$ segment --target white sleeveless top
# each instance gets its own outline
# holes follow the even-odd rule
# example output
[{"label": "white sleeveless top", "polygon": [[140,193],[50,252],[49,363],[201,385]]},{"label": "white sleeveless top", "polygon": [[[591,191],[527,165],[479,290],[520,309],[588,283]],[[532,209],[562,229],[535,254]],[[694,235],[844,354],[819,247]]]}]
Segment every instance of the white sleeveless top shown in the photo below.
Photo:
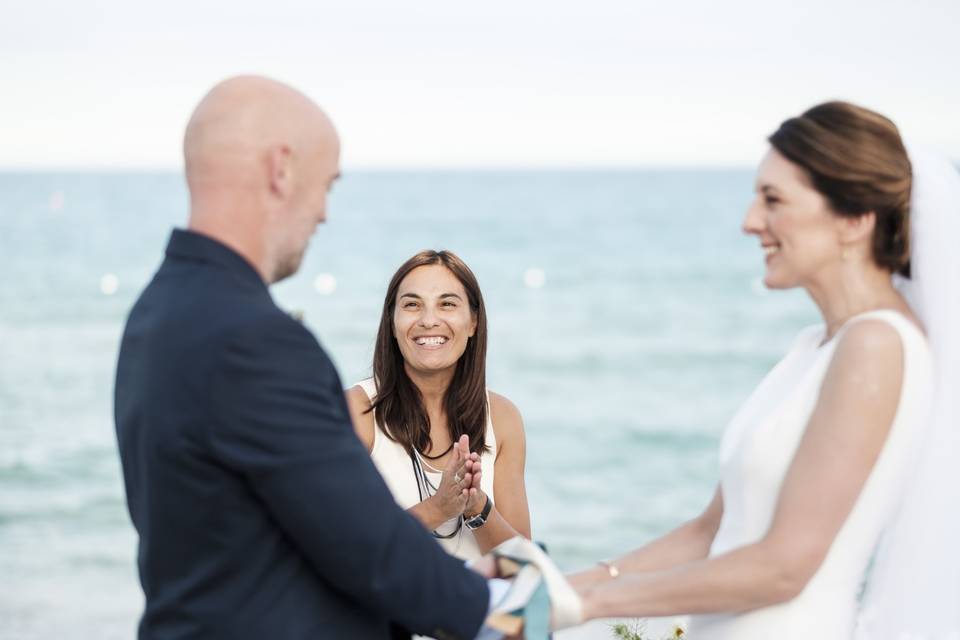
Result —
[{"label": "white sleeveless top", "polygon": [[[378,426],[374,415],[374,440],[371,452],[371,458],[400,507],[406,510],[420,503],[420,493],[412,462],[403,446],[387,437]],[[488,395],[485,440],[491,451],[481,454],[481,490],[494,501],[494,467],[497,451],[497,444],[492,422]],[[450,538],[436,538],[443,548],[452,555],[468,561],[480,558],[482,554],[472,531],[463,525],[458,534]],[[432,484],[438,487],[443,471],[428,466],[429,460],[423,460],[423,469]],[[376,386],[373,377],[357,383],[365,392],[372,403],[377,396]],[[442,534],[456,530],[456,519],[439,526],[437,531]]]},{"label": "white sleeveless top", "polygon": [[896,509],[904,479],[912,465],[926,425],[933,385],[932,360],[924,334],[900,312],[881,310],[861,314],[847,322],[826,345],[823,325],[803,330],[788,353],[766,377],[730,422],[722,440],[720,451],[720,483],[724,506],[722,521],[709,553],[712,557],[761,540],[771,526],[780,489],[819,396],[822,382],[842,333],[855,322],[868,318],[884,320],[896,329],[902,341],[904,366],[899,404],[885,444],[846,521],[842,525],[823,562],[802,593],[789,602],[740,614],[697,615],[691,618],[688,634],[694,640],[807,640],[811,638],[845,640],[852,638],[860,593],[877,542]]}]

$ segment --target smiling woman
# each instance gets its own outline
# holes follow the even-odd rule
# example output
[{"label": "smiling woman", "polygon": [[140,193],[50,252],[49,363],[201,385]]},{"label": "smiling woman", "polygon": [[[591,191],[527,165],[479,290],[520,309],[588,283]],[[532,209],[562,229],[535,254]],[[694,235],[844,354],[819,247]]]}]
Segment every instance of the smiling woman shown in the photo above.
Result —
[{"label": "smiling woman", "polygon": [[374,356],[373,376],[348,390],[347,396],[355,428],[398,503],[421,521],[449,553],[465,559],[475,559],[503,541],[518,534],[530,537],[530,522],[524,482],[525,442],[521,416],[511,401],[486,389],[485,376],[487,331],[486,314],[478,282],[466,264],[450,251],[424,251],[412,257],[396,271],[387,289]]},{"label": "smiling woman", "polygon": [[[640,549],[570,578],[583,597],[586,619],[690,614],[689,637],[714,640],[809,639],[848,640],[858,638],[950,637],[951,628],[936,635],[915,635],[910,618],[901,632],[886,628],[867,633],[870,611],[861,608],[861,594],[878,588],[871,570],[875,558],[883,558],[920,450],[926,443],[936,361],[920,320],[892,275],[909,273],[912,166],[895,124],[882,115],[846,102],[820,104],[781,124],[757,173],[756,197],[744,217],[743,232],[756,238],[765,252],[765,286],[774,289],[803,287],[819,308],[823,323],[803,330],[786,356],[773,368],[730,421],[719,448],[719,482],[713,499],[700,515]],[[937,588],[913,582],[904,588],[929,595]]]}]

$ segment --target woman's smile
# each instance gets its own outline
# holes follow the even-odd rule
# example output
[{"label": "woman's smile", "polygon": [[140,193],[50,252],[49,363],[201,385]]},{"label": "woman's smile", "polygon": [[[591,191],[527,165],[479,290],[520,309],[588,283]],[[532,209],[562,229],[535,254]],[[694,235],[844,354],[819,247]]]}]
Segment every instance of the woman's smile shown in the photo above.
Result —
[{"label": "woman's smile", "polygon": [[768,265],[774,256],[778,254],[781,248],[779,244],[766,244],[761,246],[765,253],[765,261]]},{"label": "woman's smile", "polygon": [[419,336],[414,338],[413,341],[418,347],[429,350],[435,350],[440,349],[445,346],[449,339],[445,336],[439,335],[431,335],[427,336]]}]

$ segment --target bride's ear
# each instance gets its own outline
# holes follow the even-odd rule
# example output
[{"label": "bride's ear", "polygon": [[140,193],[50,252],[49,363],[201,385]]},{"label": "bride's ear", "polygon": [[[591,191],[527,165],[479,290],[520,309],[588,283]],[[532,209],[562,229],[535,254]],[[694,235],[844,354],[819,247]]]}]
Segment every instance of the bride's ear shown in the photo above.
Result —
[{"label": "bride's ear", "polygon": [[838,216],[838,226],[841,244],[857,244],[865,240],[869,243],[874,233],[877,218],[875,212],[869,211],[856,216]]}]

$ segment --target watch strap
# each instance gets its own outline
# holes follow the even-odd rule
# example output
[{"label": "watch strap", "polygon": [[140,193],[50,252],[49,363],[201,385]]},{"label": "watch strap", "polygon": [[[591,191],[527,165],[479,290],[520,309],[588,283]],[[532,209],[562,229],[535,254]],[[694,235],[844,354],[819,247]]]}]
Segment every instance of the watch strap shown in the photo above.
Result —
[{"label": "watch strap", "polygon": [[463,524],[469,529],[474,530],[483,526],[486,522],[492,510],[493,503],[490,497],[486,495],[486,501],[480,513],[465,519]]}]

